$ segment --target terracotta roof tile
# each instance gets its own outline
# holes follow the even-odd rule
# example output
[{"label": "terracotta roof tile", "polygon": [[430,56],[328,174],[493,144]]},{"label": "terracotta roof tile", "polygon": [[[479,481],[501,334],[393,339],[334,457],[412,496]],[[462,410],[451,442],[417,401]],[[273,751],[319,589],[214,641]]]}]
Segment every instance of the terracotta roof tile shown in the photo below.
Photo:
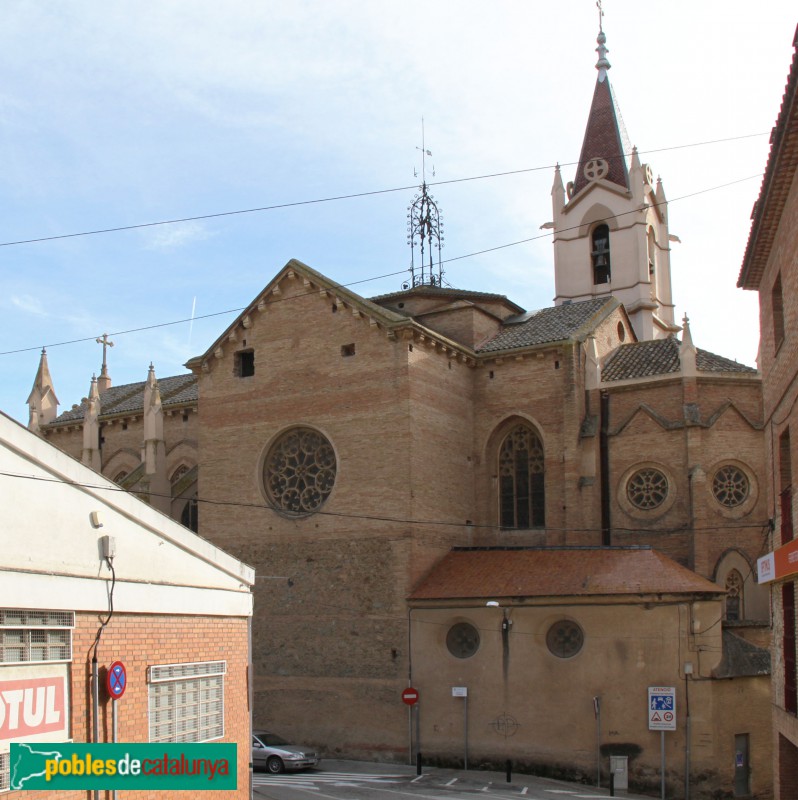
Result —
[{"label": "terracotta roof tile", "polygon": [[[145,381],[135,383],[115,386],[100,394],[100,419],[117,414],[142,412],[143,404]],[[197,377],[189,372],[185,374],[158,379],[158,385],[161,396],[162,405],[166,407],[174,405],[198,403]],[[82,403],[79,407],[62,413],[50,424],[55,425],[82,421],[85,413],[85,407]]]},{"label": "terracotta roof tile", "polygon": [[477,352],[492,352],[530,346],[574,338],[592,329],[594,320],[618,306],[618,301],[606,297],[545,308],[510,320],[506,320],[497,334],[477,348]]},{"label": "terracotta roof tile", "polygon": [[749,642],[725,628],[722,633],[723,643],[723,656],[720,664],[713,674],[715,678],[728,678],[750,676],[767,675],[771,674],[771,659],[770,652]]},{"label": "terracotta roof tile", "polygon": [[455,548],[442,558],[416,587],[408,598],[413,601],[523,597],[547,597],[613,595],[682,594],[725,594],[722,588],[680,565],[658,551],[645,547],[627,548]]},{"label": "terracotta roof tile", "polygon": [[[680,369],[680,361],[679,357],[680,343],[674,336],[663,339],[645,341],[620,345],[608,359],[602,370],[602,380],[608,382],[636,378],[677,373]],[[696,366],[699,372],[756,374],[757,370],[727,358],[696,348]]]}]

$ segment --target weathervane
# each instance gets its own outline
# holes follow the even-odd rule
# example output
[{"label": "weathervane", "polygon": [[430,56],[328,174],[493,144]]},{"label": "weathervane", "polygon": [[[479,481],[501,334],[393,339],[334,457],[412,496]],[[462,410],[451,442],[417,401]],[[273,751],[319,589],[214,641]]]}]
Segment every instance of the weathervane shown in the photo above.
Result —
[{"label": "weathervane", "polygon": [[[444,241],[440,209],[429,192],[426,182],[426,157],[433,154],[425,146],[424,121],[422,117],[422,147],[415,147],[422,152],[422,182],[412,204],[408,208],[407,242],[411,248],[411,280],[403,285],[405,289],[421,285],[440,286],[442,282],[443,272],[441,265],[441,251]],[[420,265],[416,266],[415,253],[417,244],[420,251]],[[414,167],[414,177],[418,177],[417,171]],[[432,175],[435,176],[434,165]]]}]

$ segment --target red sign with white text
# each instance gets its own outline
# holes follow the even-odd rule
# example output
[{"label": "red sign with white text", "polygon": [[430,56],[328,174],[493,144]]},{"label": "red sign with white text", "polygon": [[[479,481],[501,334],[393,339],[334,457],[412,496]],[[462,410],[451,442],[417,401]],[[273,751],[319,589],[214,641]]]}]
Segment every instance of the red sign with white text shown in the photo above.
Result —
[{"label": "red sign with white text", "polygon": [[0,740],[13,740],[55,732],[62,732],[67,729],[66,680],[61,676],[46,676],[48,677],[25,678],[14,680],[0,680]]}]

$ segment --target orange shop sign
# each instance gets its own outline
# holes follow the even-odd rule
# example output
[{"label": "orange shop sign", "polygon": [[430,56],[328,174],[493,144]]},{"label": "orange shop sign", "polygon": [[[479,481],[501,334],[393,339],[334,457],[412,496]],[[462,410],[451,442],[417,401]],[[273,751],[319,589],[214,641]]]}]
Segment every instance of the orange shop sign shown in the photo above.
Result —
[{"label": "orange shop sign", "polygon": [[785,545],[759,559],[757,565],[758,583],[765,583],[798,574],[798,539],[789,542]]}]

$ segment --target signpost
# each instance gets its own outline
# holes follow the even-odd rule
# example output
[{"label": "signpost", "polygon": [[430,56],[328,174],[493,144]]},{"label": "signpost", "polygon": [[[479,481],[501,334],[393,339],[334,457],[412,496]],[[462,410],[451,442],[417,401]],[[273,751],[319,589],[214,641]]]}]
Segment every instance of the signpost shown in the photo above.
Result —
[{"label": "signpost", "polygon": [[665,776],[666,770],[665,747],[665,731],[676,731],[676,706],[675,687],[648,687],[648,710],[649,730],[659,730],[661,734],[661,799],[665,800]]},{"label": "signpost", "polygon": [[462,697],[464,702],[464,769],[468,771],[468,691],[467,687],[461,686],[452,686],[452,697]]},{"label": "signpost", "polygon": [[413,687],[408,687],[402,691],[401,699],[408,706],[411,746],[411,764],[412,762],[412,724],[413,708],[415,705],[416,739],[416,759],[417,775],[421,774],[420,732],[419,707],[418,708],[419,695],[418,690]]}]

